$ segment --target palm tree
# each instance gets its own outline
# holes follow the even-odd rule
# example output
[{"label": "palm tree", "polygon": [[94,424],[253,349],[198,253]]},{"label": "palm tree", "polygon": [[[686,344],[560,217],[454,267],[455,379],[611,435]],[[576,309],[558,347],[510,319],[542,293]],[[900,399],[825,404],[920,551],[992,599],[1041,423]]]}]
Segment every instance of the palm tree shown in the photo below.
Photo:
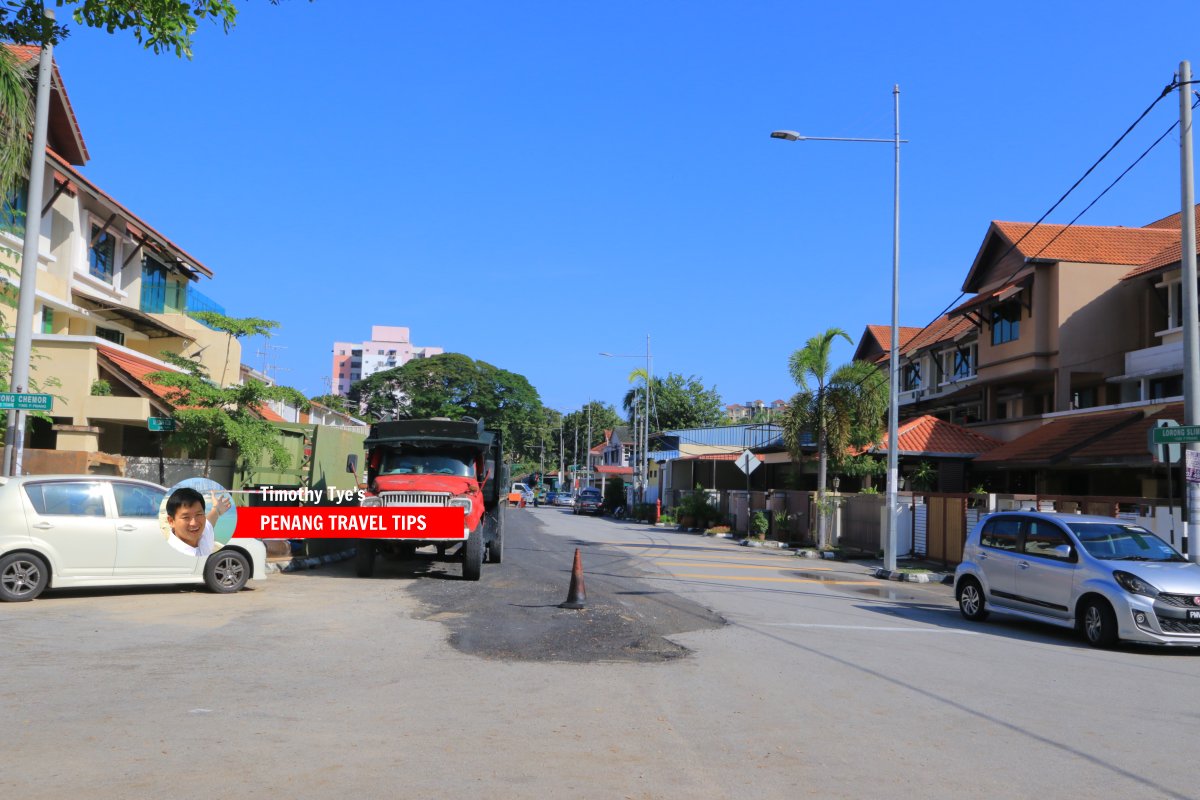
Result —
[{"label": "palm tree", "polygon": [[830,351],[835,340],[841,338],[853,344],[847,333],[839,328],[832,328],[809,339],[803,348],[797,350],[789,357],[789,372],[801,390],[791,399],[782,421],[785,443],[796,462],[801,458],[802,442],[816,438],[818,458],[818,547],[828,545],[825,506],[825,490],[828,459],[831,453],[840,460],[851,445],[868,443],[878,437],[887,403],[887,378],[876,366],[857,360],[833,370],[830,363]]},{"label": "palm tree", "polygon": [[24,179],[29,166],[34,106],[33,89],[30,74],[8,47],[0,42],[0,201],[7,204]]}]

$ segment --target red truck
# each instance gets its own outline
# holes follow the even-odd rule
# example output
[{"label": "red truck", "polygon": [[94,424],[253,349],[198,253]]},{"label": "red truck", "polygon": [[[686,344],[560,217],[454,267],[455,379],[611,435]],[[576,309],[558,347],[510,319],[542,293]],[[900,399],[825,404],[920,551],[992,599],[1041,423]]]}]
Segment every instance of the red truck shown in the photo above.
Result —
[{"label": "red truck", "polygon": [[488,563],[499,564],[503,556],[502,505],[504,479],[500,431],[485,430],[483,421],[467,418],[456,420],[438,418],[381,422],[373,425],[365,442],[367,473],[363,506],[400,506],[405,507],[462,506],[466,517],[462,535],[424,540],[371,539],[358,542],[356,572],[361,578],[373,575],[376,557],[381,552],[409,556],[420,546],[435,545],[439,556],[461,561],[464,580],[479,580],[485,553]]}]

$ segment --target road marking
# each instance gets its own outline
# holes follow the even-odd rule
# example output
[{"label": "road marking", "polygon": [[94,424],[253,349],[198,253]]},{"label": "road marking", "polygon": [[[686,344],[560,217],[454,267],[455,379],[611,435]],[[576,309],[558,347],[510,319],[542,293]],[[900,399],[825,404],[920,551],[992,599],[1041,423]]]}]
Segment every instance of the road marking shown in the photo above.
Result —
[{"label": "road marking", "polygon": [[905,627],[827,624],[805,623],[757,623],[765,626],[776,627],[790,627],[828,629],[900,632],[939,633],[968,635],[979,635],[979,632],[963,630],[926,627]]},{"label": "road marking", "polygon": [[[777,565],[738,564],[709,561],[705,562],[697,560],[698,561],[680,561],[676,562],[660,561],[654,561],[658,566],[707,566],[718,567],[724,569],[755,569],[782,570],[791,569],[793,566]],[[828,571],[831,568],[820,568]]]},{"label": "road marking", "polygon": [[758,577],[676,573],[671,573],[672,577],[680,578],[748,581],[775,582],[814,583],[832,585],[856,585],[875,584],[875,581],[846,580],[828,580],[817,578],[812,579],[777,577]]}]

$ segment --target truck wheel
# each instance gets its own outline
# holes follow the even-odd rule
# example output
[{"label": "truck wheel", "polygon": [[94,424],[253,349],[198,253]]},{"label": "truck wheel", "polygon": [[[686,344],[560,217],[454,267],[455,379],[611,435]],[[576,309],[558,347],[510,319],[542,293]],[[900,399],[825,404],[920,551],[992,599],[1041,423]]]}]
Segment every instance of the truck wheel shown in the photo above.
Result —
[{"label": "truck wheel", "polygon": [[463,580],[476,581],[480,579],[483,557],[483,532],[482,525],[479,529],[469,534],[468,538],[462,546]]},{"label": "truck wheel", "polygon": [[357,548],[355,564],[356,575],[361,578],[367,578],[372,577],[374,570],[376,554],[376,549],[374,543],[362,541],[358,543]]},{"label": "truck wheel", "polygon": [[489,529],[492,531],[493,535],[487,546],[487,557],[488,563],[495,564],[501,564],[503,555],[503,541],[501,519],[495,515],[488,515],[485,519],[489,524]]}]

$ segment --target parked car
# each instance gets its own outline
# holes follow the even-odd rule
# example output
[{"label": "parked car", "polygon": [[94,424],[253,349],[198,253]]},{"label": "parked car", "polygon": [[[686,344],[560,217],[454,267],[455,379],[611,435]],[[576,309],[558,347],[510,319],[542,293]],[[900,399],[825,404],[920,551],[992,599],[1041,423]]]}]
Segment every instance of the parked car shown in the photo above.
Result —
[{"label": "parked car", "polygon": [[1000,512],[985,517],[969,534],[955,577],[955,593],[961,613],[967,620],[983,620],[992,611],[1079,630],[1091,645],[1104,648],[1122,640],[1152,644],[1200,646],[1200,565],[1193,564],[1155,534],[1137,525],[1107,517],[1037,512]]},{"label": "parked car", "polygon": [[552,505],[563,507],[573,507],[575,498],[571,492],[559,492]]},{"label": "parked car", "polygon": [[168,490],[153,483],[113,476],[85,475],[34,475],[0,479],[0,601],[25,601],[34,599],[47,589],[131,585],[172,584],[203,584],[216,593],[238,592],[248,580],[266,578],[266,548],[259,539],[237,539],[203,559],[171,548],[159,523],[159,507]]},{"label": "parked car", "polygon": [[603,513],[603,499],[600,491],[596,489],[584,489],[579,492],[574,501],[573,514],[593,514],[597,515]]}]

